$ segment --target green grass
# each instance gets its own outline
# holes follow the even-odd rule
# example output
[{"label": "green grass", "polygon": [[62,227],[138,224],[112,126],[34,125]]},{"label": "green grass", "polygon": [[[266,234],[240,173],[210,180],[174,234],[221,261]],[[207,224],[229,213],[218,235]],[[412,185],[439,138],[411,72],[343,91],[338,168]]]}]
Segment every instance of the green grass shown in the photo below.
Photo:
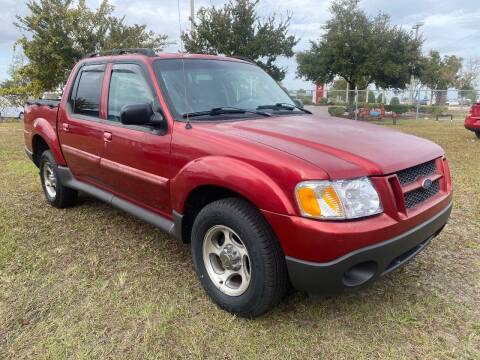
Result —
[{"label": "green grass", "polygon": [[459,123],[422,121],[400,121],[398,129],[433,140],[443,146],[449,158],[455,186],[455,205],[451,220],[444,232],[411,263],[360,292],[336,297],[313,299],[295,292],[271,312],[255,320],[239,319],[217,308],[205,294],[194,274],[188,248],[170,239],[161,231],[92,198],[82,196],[78,205],[67,210],[58,210],[47,205],[41,192],[37,170],[23,153],[23,132],[21,123],[0,123],[0,358],[92,358],[219,358],[228,359],[251,358],[276,359],[282,358],[359,359],[381,358],[420,359],[480,359],[480,197],[480,142]]}]

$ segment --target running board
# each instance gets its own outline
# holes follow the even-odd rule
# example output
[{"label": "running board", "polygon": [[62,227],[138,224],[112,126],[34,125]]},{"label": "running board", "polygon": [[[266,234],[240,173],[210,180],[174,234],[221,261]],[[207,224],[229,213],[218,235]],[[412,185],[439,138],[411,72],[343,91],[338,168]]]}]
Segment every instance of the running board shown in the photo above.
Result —
[{"label": "running board", "polygon": [[64,186],[84,192],[118,208],[166,232],[170,235],[180,240],[181,240],[181,231],[177,228],[181,228],[181,215],[175,214],[175,222],[172,221],[155,213],[138,206],[130,202],[120,198],[109,192],[97,188],[89,184],[76,180],[68,167],[58,166],[57,169],[60,181]]}]

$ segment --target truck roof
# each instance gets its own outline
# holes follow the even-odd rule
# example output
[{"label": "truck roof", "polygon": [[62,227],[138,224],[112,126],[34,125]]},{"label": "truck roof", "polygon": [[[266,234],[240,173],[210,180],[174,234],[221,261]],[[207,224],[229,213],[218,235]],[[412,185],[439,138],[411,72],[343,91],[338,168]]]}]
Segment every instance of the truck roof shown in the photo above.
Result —
[{"label": "truck roof", "polygon": [[179,53],[157,53],[149,54],[145,53],[129,52],[117,54],[92,54],[81,60],[82,62],[86,61],[87,62],[98,62],[99,60],[106,61],[111,61],[121,59],[139,59],[146,60],[150,62],[159,59],[206,59],[215,60],[232,61],[243,62],[247,63],[252,61],[246,58],[238,57],[231,57],[220,55],[201,54],[185,53],[177,52]]}]

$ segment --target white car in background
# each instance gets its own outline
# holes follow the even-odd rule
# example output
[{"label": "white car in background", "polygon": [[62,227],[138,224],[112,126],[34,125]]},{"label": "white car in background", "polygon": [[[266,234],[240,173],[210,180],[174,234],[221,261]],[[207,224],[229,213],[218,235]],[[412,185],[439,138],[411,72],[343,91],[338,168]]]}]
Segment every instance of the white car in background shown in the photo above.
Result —
[{"label": "white car in background", "polygon": [[23,121],[24,112],[24,108],[22,107],[9,106],[1,108],[0,109],[0,117],[3,118],[13,118],[22,119]]}]

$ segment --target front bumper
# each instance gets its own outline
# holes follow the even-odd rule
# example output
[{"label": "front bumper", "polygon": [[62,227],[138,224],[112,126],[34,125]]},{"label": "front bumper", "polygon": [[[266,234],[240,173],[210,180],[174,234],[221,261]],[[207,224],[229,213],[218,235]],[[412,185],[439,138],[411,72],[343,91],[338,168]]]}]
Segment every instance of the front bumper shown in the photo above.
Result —
[{"label": "front bumper", "polygon": [[446,224],[453,205],[449,203],[443,210],[425,222],[400,235],[386,241],[358,249],[330,262],[321,263],[306,261],[287,256],[286,261],[291,282],[296,289],[310,293],[319,294],[335,294],[361,287],[390,272],[406,263],[424,249],[431,239],[438,235]]}]

